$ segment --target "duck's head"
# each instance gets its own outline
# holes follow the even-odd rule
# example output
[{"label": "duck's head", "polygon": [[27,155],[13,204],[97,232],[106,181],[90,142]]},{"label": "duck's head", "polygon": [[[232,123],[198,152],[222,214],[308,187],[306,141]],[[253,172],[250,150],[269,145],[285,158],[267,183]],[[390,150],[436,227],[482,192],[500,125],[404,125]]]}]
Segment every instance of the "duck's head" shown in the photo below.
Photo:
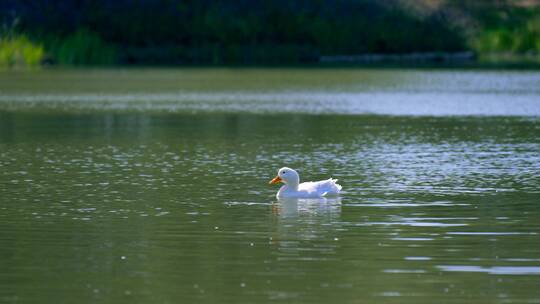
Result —
[{"label": "duck's head", "polygon": [[299,183],[299,176],[297,172],[293,169],[286,167],[284,167],[280,169],[279,168],[277,176],[268,183],[271,184],[275,184],[281,182],[282,182],[289,185],[294,185]]}]

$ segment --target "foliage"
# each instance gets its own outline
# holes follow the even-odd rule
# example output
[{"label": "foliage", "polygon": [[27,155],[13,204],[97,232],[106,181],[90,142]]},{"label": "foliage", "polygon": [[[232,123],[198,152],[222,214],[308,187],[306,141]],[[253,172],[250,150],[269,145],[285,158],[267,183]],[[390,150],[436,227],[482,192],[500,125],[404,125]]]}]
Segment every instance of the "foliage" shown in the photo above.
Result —
[{"label": "foliage", "polygon": [[482,32],[473,43],[473,45],[480,53],[491,53],[502,52],[519,54],[530,53],[540,53],[540,11],[531,16],[525,16],[522,18],[523,22],[510,24],[498,24]]},{"label": "foliage", "polygon": [[98,65],[105,65],[115,63],[117,57],[115,48],[104,42],[98,34],[89,31],[85,29],[81,29],[65,38],[52,38],[46,39],[47,43],[46,44],[48,49],[51,53],[51,55],[56,62],[66,65],[87,65],[91,64]]},{"label": "foliage", "polygon": [[[487,1],[415,0],[384,1],[370,0],[302,0],[298,1],[276,0],[200,0],[196,1],[152,0],[35,0],[31,1],[3,0],[0,4],[0,24],[8,24],[15,18],[20,20],[19,32],[36,41],[41,41],[51,59],[62,64],[156,64],[185,63],[205,64],[296,63],[317,61],[321,55],[352,55],[368,53],[454,52],[473,49],[479,53],[506,52],[520,54],[538,53],[540,49],[540,7],[519,5],[510,0]],[[423,7],[420,12],[413,7]]]},{"label": "foliage", "polygon": [[[183,1],[151,0],[132,1],[128,0],[60,0],[56,1],[44,0],[25,1],[5,0],[0,5],[0,19],[10,18],[3,11],[15,12],[21,19],[21,27],[28,33],[37,37],[47,37],[46,45],[59,62],[69,64],[96,63],[108,63],[116,59],[122,63],[292,63],[316,61],[320,55],[371,53],[391,53],[425,51],[446,51],[463,50],[465,46],[463,38],[442,19],[435,15],[424,18],[410,14],[396,6],[373,0],[312,0],[308,1],[218,0]],[[116,45],[117,58],[109,45]]]},{"label": "foliage", "polygon": [[19,22],[19,18],[15,18],[9,23],[4,23],[0,31],[0,67],[12,67],[33,66],[37,66],[42,62],[44,55],[44,49],[41,44],[31,41],[27,36],[19,34],[17,31],[17,27]]},{"label": "foliage", "polygon": [[44,50],[42,45],[33,42],[23,35],[7,35],[0,37],[0,67],[13,67],[32,66],[36,66],[40,64],[44,56]]}]

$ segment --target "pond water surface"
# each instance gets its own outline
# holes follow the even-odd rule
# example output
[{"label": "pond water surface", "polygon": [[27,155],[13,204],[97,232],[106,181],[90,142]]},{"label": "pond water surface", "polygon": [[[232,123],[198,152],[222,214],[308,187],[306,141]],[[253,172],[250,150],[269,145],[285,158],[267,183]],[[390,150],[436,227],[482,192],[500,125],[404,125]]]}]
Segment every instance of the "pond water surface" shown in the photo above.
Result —
[{"label": "pond water surface", "polygon": [[[71,70],[3,71],[0,76],[0,302],[11,303],[138,303],[246,303],[263,302],[306,303],[540,303],[540,72],[435,70],[317,69],[129,69],[121,70]],[[277,201],[274,196],[278,188],[267,183],[284,164],[297,169],[304,181],[336,177],[345,190],[338,199]]]}]

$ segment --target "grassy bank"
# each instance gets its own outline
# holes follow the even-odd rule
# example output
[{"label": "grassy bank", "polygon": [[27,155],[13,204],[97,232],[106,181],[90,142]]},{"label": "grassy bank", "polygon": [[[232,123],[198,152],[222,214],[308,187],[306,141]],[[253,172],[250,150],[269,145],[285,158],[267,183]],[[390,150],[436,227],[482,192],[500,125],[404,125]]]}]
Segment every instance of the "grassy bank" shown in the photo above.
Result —
[{"label": "grassy bank", "polygon": [[0,66],[34,66],[42,63],[64,65],[263,65],[311,64],[319,62],[321,58],[381,55],[385,58],[403,57],[403,54],[455,54],[472,51],[481,62],[537,62],[540,52],[540,7],[517,5],[502,0],[492,4],[471,4],[442,0],[436,5],[426,0],[387,2],[371,0],[337,0],[294,2],[279,0],[269,2],[259,1],[229,1],[207,0],[191,3],[166,2],[146,0],[135,3],[125,0],[97,0],[92,2],[35,0],[30,2],[8,1],[0,4],[0,24],[10,24],[10,35],[0,36]]}]

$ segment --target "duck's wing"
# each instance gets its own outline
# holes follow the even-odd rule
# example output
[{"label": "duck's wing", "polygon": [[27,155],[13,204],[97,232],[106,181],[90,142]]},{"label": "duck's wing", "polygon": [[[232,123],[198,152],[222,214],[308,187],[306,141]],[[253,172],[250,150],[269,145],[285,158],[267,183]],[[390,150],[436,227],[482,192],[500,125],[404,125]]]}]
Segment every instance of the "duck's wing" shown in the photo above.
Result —
[{"label": "duck's wing", "polygon": [[299,185],[299,191],[306,191],[310,193],[315,193],[319,196],[337,195],[343,187],[335,182],[338,180],[330,178],[331,179],[321,181],[313,182],[304,182]]}]

